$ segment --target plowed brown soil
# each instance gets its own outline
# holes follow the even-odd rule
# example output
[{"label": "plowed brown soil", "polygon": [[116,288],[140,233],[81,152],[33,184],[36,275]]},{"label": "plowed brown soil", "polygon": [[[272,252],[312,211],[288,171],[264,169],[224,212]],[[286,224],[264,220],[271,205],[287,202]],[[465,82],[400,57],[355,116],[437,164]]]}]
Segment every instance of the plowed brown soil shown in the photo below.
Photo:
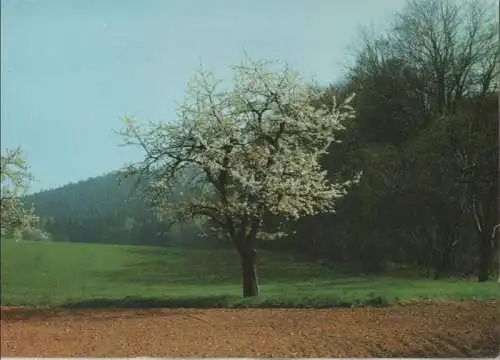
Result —
[{"label": "plowed brown soil", "polygon": [[263,356],[302,357],[357,357],[393,356],[404,357],[440,356],[497,356],[499,347],[498,302],[423,303],[387,308],[335,309],[221,309],[199,310],[183,309],[133,310],[32,311],[24,309],[2,309],[1,331],[1,356],[80,356],[100,357],[105,356],[190,356],[233,357],[238,356],[259,357]]}]

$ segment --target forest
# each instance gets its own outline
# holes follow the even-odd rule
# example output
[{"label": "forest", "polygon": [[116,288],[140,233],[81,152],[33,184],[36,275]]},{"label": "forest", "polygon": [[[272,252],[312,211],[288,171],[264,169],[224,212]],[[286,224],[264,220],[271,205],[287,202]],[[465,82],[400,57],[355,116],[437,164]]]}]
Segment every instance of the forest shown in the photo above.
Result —
[{"label": "forest", "polygon": [[[342,80],[320,90],[325,95],[312,106],[331,105],[332,94],[340,101],[355,93],[352,104],[357,116],[346,121],[343,128],[336,130],[335,137],[341,140],[330,145],[321,163],[331,181],[342,181],[361,171],[362,176],[346,195],[336,201],[335,212],[304,217],[286,224],[289,235],[274,241],[259,241],[257,247],[297,253],[358,273],[381,273],[395,269],[433,278],[455,275],[476,276],[481,282],[491,278],[498,267],[498,238],[495,233],[498,217],[498,59],[498,25],[493,8],[474,1],[467,6],[453,5],[441,8],[438,2],[414,2],[394,18],[390,31],[378,37],[365,30],[360,37],[353,61]],[[217,246],[232,246],[206,234],[207,222],[187,223],[170,228],[160,220],[135,186],[134,178],[122,181],[114,171],[109,174],[24,197],[24,204],[34,204],[42,228],[55,241],[154,245]],[[270,214],[266,220],[272,224],[276,219]],[[178,193],[189,191],[178,185]]]}]

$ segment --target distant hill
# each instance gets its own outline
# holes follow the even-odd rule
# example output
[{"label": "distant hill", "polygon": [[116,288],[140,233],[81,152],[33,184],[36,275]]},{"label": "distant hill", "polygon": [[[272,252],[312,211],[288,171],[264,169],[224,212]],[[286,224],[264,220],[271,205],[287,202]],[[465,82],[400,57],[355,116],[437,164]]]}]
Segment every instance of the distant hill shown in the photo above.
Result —
[{"label": "distant hill", "polygon": [[88,243],[163,245],[199,242],[199,226],[192,225],[183,227],[182,231],[178,228],[167,231],[165,225],[157,221],[156,217],[151,209],[134,188],[135,183],[132,179],[123,183],[119,182],[117,172],[104,175],[73,183],[54,189],[42,191],[25,197],[26,205],[35,204],[36,212],[41,218],[41,227],[49,233],[54,241],[64,241]]},{"label": "distant hill", "polygon": [[76,183],[71,183],[55,189],[45,190],[25,197],[25,201],[36,205],[37,211],[40,215],[48,217],[63,217],[70,214],[75,217],[80,219],[92,217],[96,215],[107,215],[123,211],[131,211],[131,205],[138,206],[144,205],[143,201],[139,199],[137,195],[132,194],[132,182],[119,185],[118,178],[114,172],[108,174],[80,181]]}]

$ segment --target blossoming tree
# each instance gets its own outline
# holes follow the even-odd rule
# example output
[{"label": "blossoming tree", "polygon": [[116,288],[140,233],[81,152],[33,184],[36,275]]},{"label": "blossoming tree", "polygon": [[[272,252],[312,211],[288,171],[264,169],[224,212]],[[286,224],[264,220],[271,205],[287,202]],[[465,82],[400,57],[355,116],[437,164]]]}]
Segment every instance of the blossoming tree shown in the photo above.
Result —
[{"label": "blossoming tree", "polygon": [[[233,68],[233,85],[225,89],[212,72],[200,70],[188,85],[186,100],[180,105],[177,122],[140,124],[130,117],[125,118],[125,128],[120,132],[127,145],[141,146],[145,155],[141,161],[129,165],[125,170],[125,175],[148,178],[148,193],[160,217],[170,222],[188,220],[199,216],[208,218],[218,234],[231,240],[241,258],[244,297],[259,295],[256,241],[284,236],[283,227],[265,227],[266,214],[273,214],[282,224],[301,217],[334,210],[335,200],[343,195],[351,182],[331,183],[318,162],[334,139],[334,131],[341,128],[344,120],[353,116],[354,111],[347,103],[319,108],[311,105],[323,94],[315,87],[306,85],[297,73],[285,66],[278,71],[270,71],[269,63],[247,59]],[[172,201],[172,189],[179,181],[193,189],[181,204]]]},{"label": "blossoming tree", "polygon": [[21,148],[17,148],[13,150],[7,150],[1,155],[0,168],[0,182],[1,186],[0,205],[1,214],[0,229],[2,236],[14,237],[19,240],[22,232],[35,229],[38,223],[38,217],[34,215],[34,209],[26,210],[20,198],[24,193],[31,178],[26,162],[23,157],[23,153]]}]

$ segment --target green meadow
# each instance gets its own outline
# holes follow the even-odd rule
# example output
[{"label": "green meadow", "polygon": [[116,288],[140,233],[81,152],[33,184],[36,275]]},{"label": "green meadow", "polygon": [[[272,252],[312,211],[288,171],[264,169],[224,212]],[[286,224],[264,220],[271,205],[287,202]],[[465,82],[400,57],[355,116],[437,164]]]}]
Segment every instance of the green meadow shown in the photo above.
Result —
[{"label": "green meadow", "polygon": [[436,280],[380,276],[347,276],[329,267],[298,259],[293,256],[269,251],[260,251],[259,268],[262,295],[254,299],[242,299],[239,258],[234,251],[225,249],[203,250],[176,248],[47,242],[17,242],[5,240],[1,242],[1,305],[19,305],[41,307],[276,307],[311,307],[382,306],[394,303],[426,299],[454,300],[495,299],[499,297],[499,284],[495,282],[478,283],[473,280],[454,279]]}]

